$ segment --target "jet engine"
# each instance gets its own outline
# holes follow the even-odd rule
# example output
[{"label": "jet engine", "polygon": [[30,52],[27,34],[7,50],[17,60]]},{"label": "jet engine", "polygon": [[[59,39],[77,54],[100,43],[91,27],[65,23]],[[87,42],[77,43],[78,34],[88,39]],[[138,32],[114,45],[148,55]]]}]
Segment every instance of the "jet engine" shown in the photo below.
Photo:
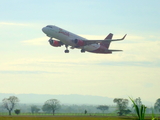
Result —
[{"label": "jet engine", "polygon": [[58,41],[50,39],[49,42],[51,46],[58,47],[62,46],[64,44],[60,41]]},{"label": "jet engine", "polygon": [[83,40],[81,40],[75,39],[74,42],[76,45],[76,46],[80,47],[78,46],[84,46],[85,44]]}]

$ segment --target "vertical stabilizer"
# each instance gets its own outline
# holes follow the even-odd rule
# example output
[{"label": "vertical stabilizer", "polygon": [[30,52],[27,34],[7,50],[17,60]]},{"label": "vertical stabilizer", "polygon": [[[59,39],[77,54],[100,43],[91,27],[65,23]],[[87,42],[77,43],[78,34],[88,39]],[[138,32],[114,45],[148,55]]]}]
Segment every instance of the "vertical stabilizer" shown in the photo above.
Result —
[{"label": "vertical stabilizer", "polygon": [[[103,41],[99,44],[106,47],[107,48],[109,48],[110,42],[104,41]],[[111,33],[103,40],[111,40],[113,36],[113,34]]]}]

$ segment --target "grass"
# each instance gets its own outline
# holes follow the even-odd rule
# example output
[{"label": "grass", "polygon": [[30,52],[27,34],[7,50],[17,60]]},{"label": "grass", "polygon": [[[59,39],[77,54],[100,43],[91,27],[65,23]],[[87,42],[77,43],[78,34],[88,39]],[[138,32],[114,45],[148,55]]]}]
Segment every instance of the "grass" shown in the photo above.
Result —
[{"label": "grass", "polygon": [[[56,113],[54,116],[117,116],[117,114],[115,113],[103,113],[105,114],[101,113],[86,113],[88,114],[80,113]],[[20,113],[18,116],[53,116],[53,115],[54,114],[40,113],[34,113],[36,114],[28,113]],[[8,113],[0,113],[0,116],[8,116]],[[15,113],[12,113],[12,116],[17,116]]]},{"label": "grass", "polygon": [[54,117],[45,116],[37,117],[21,116],[17,117],[19,116],[2,116],[1,115],[0,120],[134,120],[134,118],[119,117],[83,117],[85,116],[81,117],[83,116],[79,117],[73,117],[69,116],[71,117],[67,116],[69,117],[64,116]]},{"label": "grass", "polygon": [[139,120],[144,120],[145,119],[145,115],[146,109],[147,107],[144,105],[139,106],[136,104],[134,100],[129,97],[133,104],[137,114]]},{"label": "grass", "polygon": [[155,114],[154,115],[154,110],[152,108],[152,120],[158,120],[158,116],[157,118]]},{"label": "grass", "polygon": [[[46,114],[42,113],[36,114],[26,113],[22,113],[19,115],[17,115],[13,113],[12,116],[8,116],[8,113],[3,113],[5,114],[0,113],[0,120],[139,120],[135,118],[138,118],[136,117],[131,114],[130,114],[126,116],[119,117],[116,113],[109,113],[105,114],[99,113],[94,113],[90,114],[90,113],[85,114],[81,113],[58,113],[53,116],[52,114]],[[146,114],[145,120],[158,120],[158,118],[154,119],[151,118],[156,118],[154,117],[158,115],[152,114]]]},{"label": "grass", "polygon": [[[97,115],[92,116],[94,115],[90,116],[89,115],[87,116],[77,115],[76,117],[74,114],[74,116],[70,114],[71,115],[66,114],[68,115],[63,115],[65,114],[61,115],[57,116],[59,115],[52,116],[54,115],[35,115],[37,116],[31,115],[14,115],[10,116],[4,115],[5,116],[0,116],[0,120],[139,120],[135,118],[137,117],[130,116],[132,115],[128,116],[103,116],[98,115],[96,116]],[[145,118],[145,120],[151,120],[151,115],[150,113],[150,116]],[[153,120],[158,120],[156,119],[152,119]]]},{"label": "grass", "polygon": [[[136,111],[136,115],[137,113],[138,120],[145,120],[146,118],[145,119],[146,112],[145,114],[147,107],[144,105],[138,106],[133,99],[129,97],[133,104]],[[152,114],[149,116],[151,116],[151,120],[158,120],[158,117],[155,117],[155,115],[153,109],[152,110]]]}]

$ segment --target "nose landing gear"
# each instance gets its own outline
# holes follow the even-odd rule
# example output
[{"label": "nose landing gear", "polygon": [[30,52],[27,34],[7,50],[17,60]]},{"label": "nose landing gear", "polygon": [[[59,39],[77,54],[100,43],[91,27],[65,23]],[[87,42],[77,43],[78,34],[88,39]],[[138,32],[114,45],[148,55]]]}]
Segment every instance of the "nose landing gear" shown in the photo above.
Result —
[{"label": "nose landing gear", "polygon": [[69,53],[68,46],[69,45],[65,45],[66,49],[64,52],[67,53]]}]

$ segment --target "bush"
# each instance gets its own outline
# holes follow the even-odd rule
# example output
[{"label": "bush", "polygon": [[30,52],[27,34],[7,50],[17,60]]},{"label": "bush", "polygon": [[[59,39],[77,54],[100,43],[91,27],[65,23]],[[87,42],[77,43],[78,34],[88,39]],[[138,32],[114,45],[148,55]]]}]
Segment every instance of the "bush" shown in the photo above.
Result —
[{"label": "bush", "polygon": [[14,109],[15,114],[18,114],[16,115],[20,114],[20,109],[16,109],[15,111]]}]

